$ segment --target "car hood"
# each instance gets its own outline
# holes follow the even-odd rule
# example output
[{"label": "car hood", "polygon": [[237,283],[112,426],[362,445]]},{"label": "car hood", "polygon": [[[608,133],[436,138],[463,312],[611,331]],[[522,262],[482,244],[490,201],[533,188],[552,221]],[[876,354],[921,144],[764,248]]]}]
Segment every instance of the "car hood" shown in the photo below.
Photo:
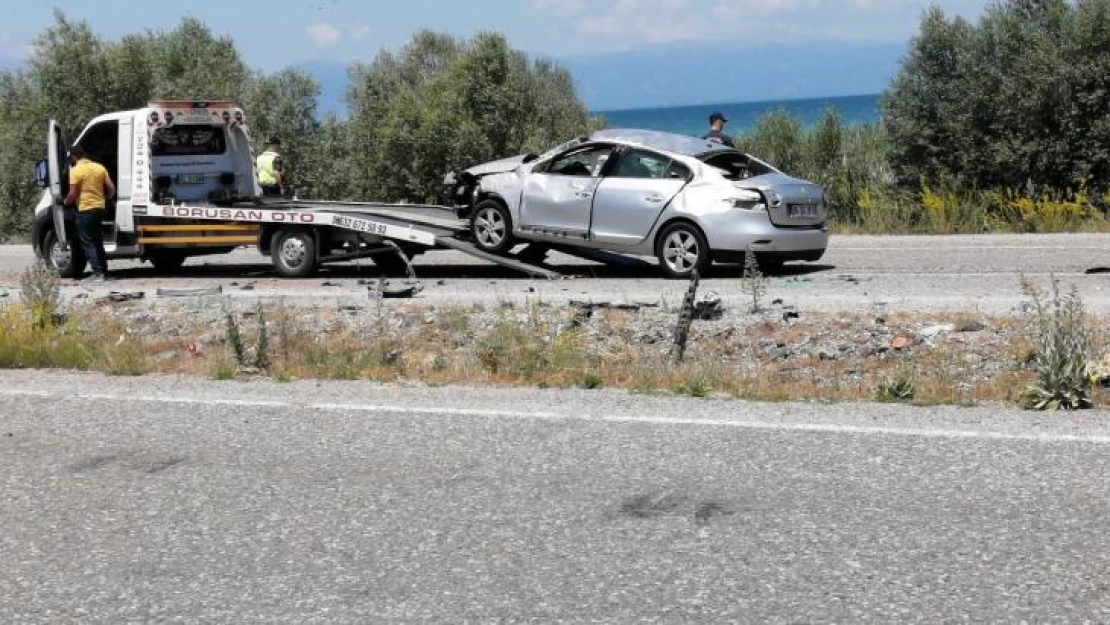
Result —
[{"label": "car hood", "polygon": [[463,172],[477,177],[491,174],[509,172],[514,170],[530,158],[531,154],[522,154],[517,156],[501,159],[477,165],[467,169]]}]

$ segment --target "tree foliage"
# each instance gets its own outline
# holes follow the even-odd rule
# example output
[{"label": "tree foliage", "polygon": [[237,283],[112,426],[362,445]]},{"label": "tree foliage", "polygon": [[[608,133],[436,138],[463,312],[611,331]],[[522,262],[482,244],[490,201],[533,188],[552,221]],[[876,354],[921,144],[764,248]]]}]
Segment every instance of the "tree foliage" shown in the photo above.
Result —
[{"label": "tree foliage", "polygon": [[[382,52],[370,64],[356,64],[352,69],[352,87],[348,94],[351,117],[346,123],[350,145],[332,141],[332,147],[354,157],[348,169],[352,184],[345,195],[395,200],[434,201],[441,199],[444,173],[480,162],[528,151],[542,151],[590,128],[587,109],[577,96],[569,73],[546,59],[530,59],[522,52],[512,49],[502,35],[482,32],[468,41],[424,30],[397,54]],[[321,188],[335,188],[324,183]]]},{"label": "tree foliage", "polygon": [[128,35],[117,41],[100,41],[85,22],[75,22],[56,10],[54,23],[36,38],[25,70],[0,73],[0,236],[27,233],[33,205],[40,191],[33,185],[32,164],[44,155],[48,119],[58,120],[70,140],[97,114],[143,107],[152,99],[165,97],[206,99],[227,98],[243,103],[257,132],[281,134],[294,179],[299,169],[306,166],[315,141],[316,125],[315,103],[319,90],[313,79],[300,72],[290,70],[269,76],[255,73],[243,62],[231,39],[216,36],[200,21],[187,17],[173,30]]},{"label": "tree foliage", "polygon": [[39,191],[32,181],[32,164],[44,155],[47,119],[57,119],[71,139],[97,114],[141,107],[154,98],[232,99],[245,107],[257,142],[271,135],[280,136],[287,173],[300,197],[426,201],[441,200],[443,175],[452,170],[524,151],[542,151],[588,129],[591,122],[567,71],[548,60],[529,58],[495,33],[482,33],[467,41],[428,31],[420,32],[398,53],[383,51],[369,62],[351,66],[350,117],[318,119],[316,109],[319,87],[310,76],[294,68],[268,75],[250,70],[229,38],[216,36],[200,21],[187,17],[171,30],[132,34],[113,41],[100,40],[85,22],[74,21],[57,11],[54,23],[37,37],[24,70],[0,73],[0,236],[26,233]]},{"label": "tree foliage", "polygon": [[1010,0],[991,3],[976,25],[934,7],[927,11],[900,72],[884,96],[884,115],[893,146],[892,163],[902,182],[952,180],[965,185],[984,187],[1019,187],[1030,184],[1061,189],[1091,186],[1105,187],[1110,180],[1110,0]]}]

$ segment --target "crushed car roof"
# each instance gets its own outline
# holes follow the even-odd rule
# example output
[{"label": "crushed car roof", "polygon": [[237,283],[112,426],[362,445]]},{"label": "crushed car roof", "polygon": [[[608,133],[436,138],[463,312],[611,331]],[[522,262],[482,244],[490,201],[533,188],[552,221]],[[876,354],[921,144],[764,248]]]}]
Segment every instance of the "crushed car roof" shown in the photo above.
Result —
[{"label": "crushed car roof", "polygon": [[699,156],[710,153],[736,151],[735,149],[720,143],[696,137],[652,130],[616,128],[597,131],[590,135],[590,141],[610,141],[637,144],[670,152],[690,156]]}]

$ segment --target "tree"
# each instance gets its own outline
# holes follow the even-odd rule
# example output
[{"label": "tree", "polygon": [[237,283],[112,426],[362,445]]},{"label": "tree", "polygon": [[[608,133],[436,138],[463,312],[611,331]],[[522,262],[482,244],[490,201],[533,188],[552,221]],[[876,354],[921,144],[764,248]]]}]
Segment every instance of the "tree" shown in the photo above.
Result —
[{"label": "tree", "polygon": [[298,190],[307,189],[311,182],[308,177],[319,126],[316,116],[316,105],[320,90],[315,80],[301,70],[288,69],[269,76],[255,75],[240,102],[247,112],[255,142],[265,141],[270,136],[277,136],[282,142],[281,152],[289,184]]},{"label": "tree", "polygon": [[349,127],[357,160],[353,163],[354,175],[353,195],[383,199],[419,201],[442,201],[442,179],[447,172],[496,158],[532,151],[539,152],[589,129],[589,117],[566,71],[547,60],[531,60],[522,52],[512,49],[502,35],[482,32],[466,42],[432,32],[421,32],[397,55],[382,53],[371,64],[352,67],[353,86],[348,95],[351,112]]},{"label": "tree", "polygon": [[902,183],[916,184],[949,178],[965,185],[1018,187],[1029,183],[1063,189],[1084,184],[1105,187],[1110,181],[1110,57],[1110,0],[1009,0],[992,3],[977,24],[949,17],[936,6],[927,11],[900,71],[883,98],[884,119],[892,140],[892,164]]},{"label": "tree", "polygon": [[56,10],[55,22],[36,39],[25,71],[0,73],[0,233],[26,233],[37,192],[31,177],[33,162],[43,156],[47,120],[54,118],[73,136],[96,114],[138,108],[155,98],[233,99],[245,107],[256,142],[274,134],[281,138],[287,171],[299,195],[325,199],[442,200],[444,174],[485,161],[530,151],[539,152],[603,123],[589,118],[567,71],[549,60],[529,58],[496,33],[481,33],[468,41],[429,31],[420,32],[398,53],[383,51],[370,62],[351,66],[350,119],[317,119],[318,84],[307,74],[293,69],[267,76],[250,70],[229,38],[216,36],[200,21],[186,17],[172,30],[131,34],[115,41],[100,41],[85,22],[75,22]]},{"label": "tree", "polygon": [[751,132],[740,139],[738,146],[743,150],[757,155],[777,168],[787,172],[802,173],[806,166],[804,131],[800,123],[784,110],[776,110],[761,117]]},{"label": "tree", "polygon": [[128,35],[117,41],[100,41],[85,22],[75,22],[56,10],[54,23],[36,38],[25,71],[0,72],[0,235],[27,232],[38,190],[32,181],[32,164],[44,155],[47,119],[57,119],[71,140],[97,114],[143,107],[152,99],[166,97],[210,99],[227,98],[243,104],[257,133],[282,135],[288,170],[295,183],[301,170],[309,167],[316,140],[316,100],[319,90],[314,80],[302,72],[291,70],[268,76],[249,71],[230,38],[214,36],[203,23],[188,17],[172,30]]}]

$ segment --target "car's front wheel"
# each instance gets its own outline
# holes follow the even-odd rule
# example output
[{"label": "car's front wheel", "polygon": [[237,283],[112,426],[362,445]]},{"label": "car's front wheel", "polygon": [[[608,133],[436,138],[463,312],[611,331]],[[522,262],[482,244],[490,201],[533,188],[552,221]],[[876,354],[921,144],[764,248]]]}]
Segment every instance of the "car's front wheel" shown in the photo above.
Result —
[{"label": "car's front wheel", "polygon": [[657,247],[657,256],[664,275],[669,278],[680,279],[689,278],[695,269],[702,274],[711,262],[710,250],[704,236],[698,228],[691,223],[679,222],[667,226],[660,235]]},{"label": "car's front wheel", "polygon": [[471,233],[477,247],[484,251],[497,254],[506,253],[514,244],[511,218],[507,208],[495,200],[485,200],[475,207],[471,220]]},{"label": "car's front wheel", "polygon": [[83,275],[87,262],[84,254],[79,245],[71,242],[68,248],[63,248],[54,230],[52,229],[47,231],[43,238],[41,249],[43,258],[47,265],[56,271],[61,278],[76,279]]}]

